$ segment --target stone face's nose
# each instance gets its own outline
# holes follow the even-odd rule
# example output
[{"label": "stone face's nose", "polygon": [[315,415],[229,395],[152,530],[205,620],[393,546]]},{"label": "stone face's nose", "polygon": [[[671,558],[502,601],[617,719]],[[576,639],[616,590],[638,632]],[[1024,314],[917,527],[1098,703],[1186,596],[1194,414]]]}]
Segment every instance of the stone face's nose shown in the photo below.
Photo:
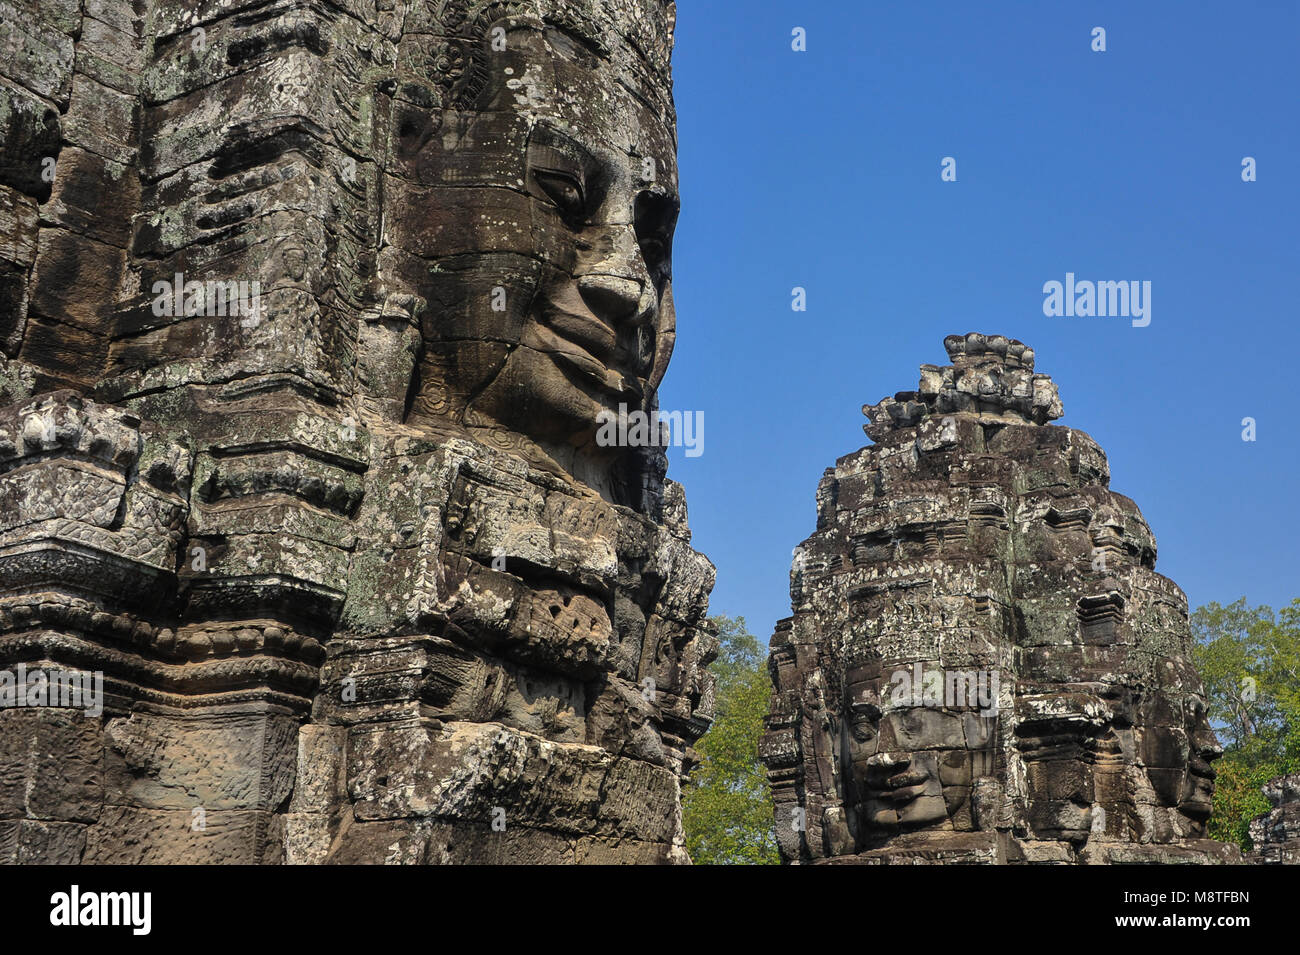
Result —
[{"label": "stone face's nose", "polygon": [[578,285],[583,301],[597,317],[614,325],[620,324],[641,317],[644,283],[638,280],[607,274],[590,274],[579,279]]}]

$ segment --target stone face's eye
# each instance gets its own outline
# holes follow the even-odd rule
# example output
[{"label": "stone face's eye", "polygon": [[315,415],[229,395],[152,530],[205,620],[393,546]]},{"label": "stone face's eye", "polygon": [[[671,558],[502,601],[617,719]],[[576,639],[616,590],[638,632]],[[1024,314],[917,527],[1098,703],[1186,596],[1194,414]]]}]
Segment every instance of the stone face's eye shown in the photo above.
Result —
[{"label": "stone face's eye", "polygon": [[876,725],[881,715],[879,707],[869,702],[859,702],[852,705],[850,717],[850,729],[854,737],[861,742],[865,742],[875,737]]},{"label": "stone face's eye", "polygon": [[581,218],[585,210],[585,198],[582,184],[577,177],[565,172],[553,170],[534,170],[534,177],[539,186],[566,219],[574,219]]},{"label": "stone face's eye", "polygon": [[879,719],[881,712],[878,706],[870,702],[858,702],[853,705],[852,710],[855,718],[861,718],[869,720],[875,720]]}]

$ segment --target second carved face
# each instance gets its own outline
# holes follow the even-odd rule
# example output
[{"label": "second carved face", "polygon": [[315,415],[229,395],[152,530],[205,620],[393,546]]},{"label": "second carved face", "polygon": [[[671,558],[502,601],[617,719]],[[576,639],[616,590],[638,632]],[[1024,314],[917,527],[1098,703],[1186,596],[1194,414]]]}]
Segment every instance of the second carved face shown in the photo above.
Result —
[{"label": "second carved face", "polygon": [[472,110],[426,108],[399,89],[394,131],[400,164],[385,196],[386,231],[393,240],[380,259],[424,305],[420,318],[423,349],[410,411],[413,421],[438,417],[528,443],[600,489],[599,466],[584,473],[582,463],[613,456],[594,442],[601,411],[649,409],[671,353],[675,332],[671,287],[671,247],[678,206],[674,142],[670,125],[627,86],[623,72],[571,35],[536,23],[508,21],[483,39],[484,84]]}]

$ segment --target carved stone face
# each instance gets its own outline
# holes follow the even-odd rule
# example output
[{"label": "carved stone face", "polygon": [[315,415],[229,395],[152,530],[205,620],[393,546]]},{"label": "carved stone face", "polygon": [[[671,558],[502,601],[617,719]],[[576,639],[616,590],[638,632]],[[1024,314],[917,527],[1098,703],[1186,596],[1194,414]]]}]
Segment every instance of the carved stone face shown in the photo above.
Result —
[{"label": "carved stone face", "polygon": [[1208,819],[1212,807],[1214,784],[1216,773],[1211,763],[1223,755],[1223,749],[1209,723],[1205,701],[1199,695],[1189,699],[1188,737],[1190,745],[1190,757],[1177,808],[1185,815],[1199,822],[1203,822]]},{"label": "carved stone face", "polygon": [[[922,366],[919,387],[866,407],[873,446],[838,460],[819,485],[817,531],[797,548],[791,618],[773,637],[773,708],[761,750],[779,816],[804,806],[810,821],[805,837],[778,842],[784,858],[806,860],[857,855],[864,862],[1087,862],[1229,858],[1233,853],[1203,839],[1219,749],[1206,719],[1204,689],[1193,665],[1185,594],[1155,571],[1155,539],[1134,502],[1111,491],[1105,455],[1084,433],[1047,425],[1064,411],[1050,378],[1034,373],[1034,352],[1016,341],[973,333],[944,340],[952,366]],[[997,675],[996,707],[962,707],[946,693],[948,679],[967,672]],[[945,678],[939,700],[924,687],[919,705],[899,676],[915,670]]]},{"label": "carved stone face", "polygon": [[[67,704],[2,714],[5,738],[35,739],[65,765],[49,774],[20,748],[0,746],[0,775],[58,811],[57,837],[4,855],[28,862],[650,862],[687,861],[679,794],[711,712],[714,639],[704,618],[714,567],[690,548],[684,492],[663,476],[663,449],[593,448],[601,410],[649,411],[674,342],[668,259],[678,202],[670,63],[675,7],[670,0],[422,0],[334,7],[233,1],[203,14],[222,51],[199,70],[177,70],[167,44],[114,54],[135,30],[86,30],[80,59],[0,45],[0,109],[9,117],[0,172],[1,259],[0,437],[0,670],[37,656],[60,669],[104,671],[103,711],[71,726]],[[73,147],[58,115],[104,107],[115,162]],[[201,840],[150,790],[160,786],[207,802],[217,838]],[[193,13],[156,0],[138,0],[133,13],[161,37],[183,34]],[[19,0],[42,42],[71,50],[80,16],[46,17]],[[100,56],[116,61],[112,91],[86,85]],[[72,350],[44,318],[56,314],[77,325]],[[311,821],[298,828],[276,817],[301,810],[312,779]],[[56,184],[21,171],[45,159],[60,166]]]},{"label": "carved stone face", "polygon": [[408,181],[390,189],[390,227],[409,254],[393,258],[413,293],[426,303],[420,321],[425,348],[410,418],[449,417],[468,428],[523,438],[599,488],[599,478],[579,473],[581,459],[613,456],[594,442],[600,411],[648,409],[673,345],[674,321],[670,282],[672,237],[678,208],[674,139],[670,128],[626,90],[615,67],[566,33],[530,22],[501,21],[483,38],[487,80],[473,111],[406,109],[394,131]]},{"label": "carved stone face", "polygon": [[[1208,723],[1201,682],[1186,653],[1190,642],[1184,609],[1172,594],[1147,603],[1142,591],[1130,591],[1126,601],[1114,590],[1109,595],[1080,598],[1080,644],[1061,644],[1043,655],[1033,674],[1035,690],[1018,698],[1017,748],[1025,764],[1028,825],[1039,838],[1064,840],[1079,845],[1095,836],[1100,841],[1165,841],[1183,835],[1202,835],[1211,808],[1214,774],[1211,764],[1222,752]],[[1139,516],[1108,507],[1116,544],[1124,551],[1136,550],[1133,528],[1145,529]],[[1162,586],[1156,576],[1140,571],[1153,590]],[[1029,641],[1041,640],[1045,631],[1029,634]],[[1080,682],[1060,682],[1062,674]]]},{"label": "carved stone face", "polygon": [[[1077,844],[1086,840],[1095,825],[1104,827],[1106,816],[1094,816],[1093,806],[1116,788],[1098,784],[1097,771],[1108,772],[1112,768],[1105,755],[1117,747],[1112,715],[1102,700],[1088,693],[1072,692],[1070,687],[1062,686],[1059,691],[1040,695],[1027,695],[1017,701],[1020,719],[1016,728],[1018,752],[1024,763],[1028,825],[1037,838],[1058,839]],[[1116,820],[1121,818],[1118,804],[1103,805],[1107,814],[1114,813]],[[1128,800],[1127,787],[1121,787],[1117,795]]]},{"label": "carved stone face", "polygon": [[[1139,753],[1160,805],[1177,810],[1196,826],[1202,826],[1210,814],[1216,772],[1211,764],[1221,756],[1223,751],[1208,721],[1205,702],[1196,673],[1184,660],[1174,660],[1164,667],[1169,683],[1140,708],[1146,722],[1138,729]],[[1181,686],[1178,681],[1189,681]]]},{"label": "carved stone face", "polygon": [[846,699],[842,736],[843,764],[847,769],[847,801],[856,814],[859,842],[863,844],[892,831],[932,828],[970,829],[969,800],[973,780],[990,772],[994,717],[936,706],[910,704],[906,701],[902,675],[911,676],[908,670],[895,670],[887,675],[877,663],[849,670],[845,683]]}]

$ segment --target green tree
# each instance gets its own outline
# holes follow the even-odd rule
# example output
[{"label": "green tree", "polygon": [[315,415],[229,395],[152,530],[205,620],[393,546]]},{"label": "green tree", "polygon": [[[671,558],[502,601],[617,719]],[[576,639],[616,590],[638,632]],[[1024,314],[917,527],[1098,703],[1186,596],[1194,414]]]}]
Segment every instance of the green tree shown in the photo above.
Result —
[{"label": "green tree", "polygon": [[1300,771],[1300,598],[1276,614],[1267,606],[1249,607],[1243,598],[1225,607],[1213,602],[1196,610],[1191,619],[1196,663],[1205,684],[1211,722],[1225,748],[1224,757],[1215,763],[1217,774],[1213,812],[1209,824],[1210,837],[1252,848],[1247,829],[1251,819],[1271,808],[1259,788],[1276,775]]},{"label": "green tree", "polygon": [[716,679],[714,724],[695,746],[702,758],[683,794],[683,818],[688,850],[696,864],[775,864],[779,862],[773,827],[773,808],[764,768],[756,756],[771,693],[764,654],[757,639],[748,632],[744,617],[712,616],[711,621],[717,627],[721,650],[710,668]]}]

